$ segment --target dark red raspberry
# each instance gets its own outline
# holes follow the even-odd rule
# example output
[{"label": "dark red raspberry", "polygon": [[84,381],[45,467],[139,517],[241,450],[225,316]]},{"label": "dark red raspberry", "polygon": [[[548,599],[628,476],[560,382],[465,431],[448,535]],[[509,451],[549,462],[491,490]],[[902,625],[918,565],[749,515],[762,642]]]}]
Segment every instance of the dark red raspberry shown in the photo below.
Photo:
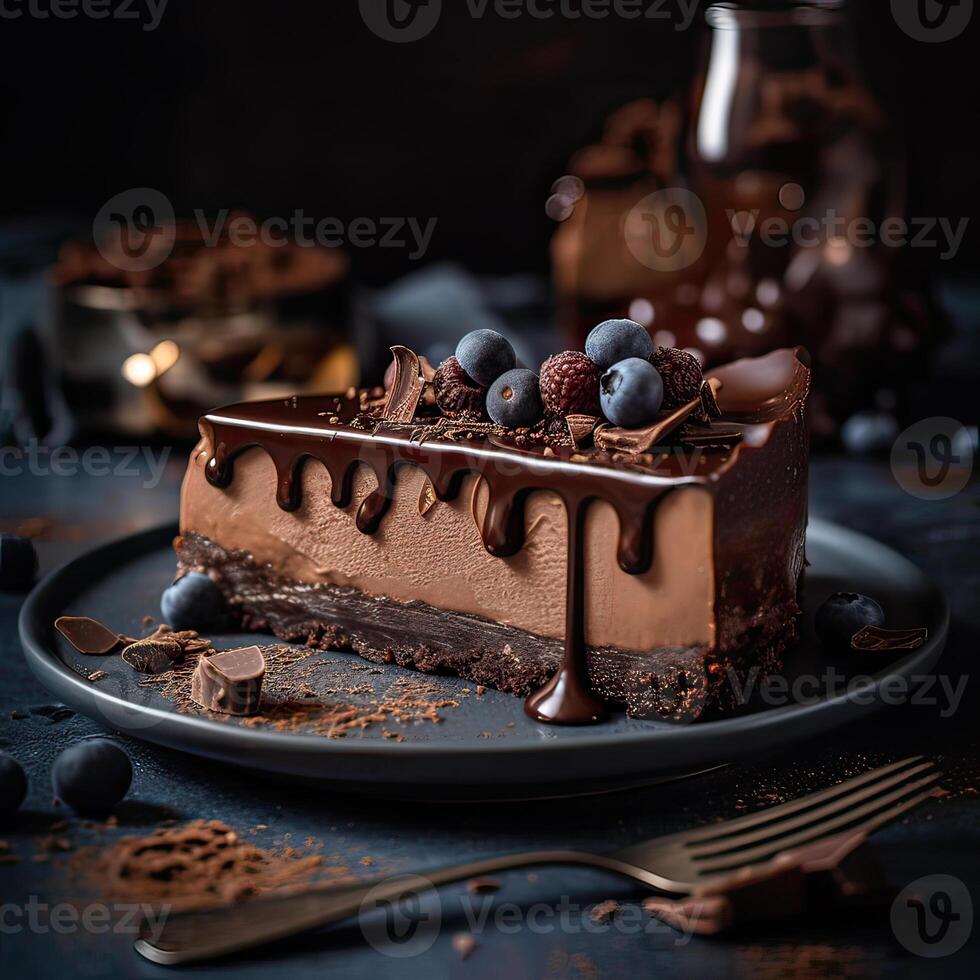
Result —
[{"label": "dark red raspberry", "polygon": [[688,352],[677,348],[658,347],[650,358],[651,362],[661,376],[664,388],[664,395],[662,409],[673,410],[697,398],[703,381],[703,373],[700,363],[696,357]]},{"label": "dark red raspberry", "polygon": [[483,412],[486,389],[478,385],[462,368],[455,356],[451,356],[440,364],[434,375],[433,384],[437,405],[445,415],[451,418],[463,416],[475,418],[479,418]]},{"label": "dark red raspberry", "polygon": [[540,386],[542,399],[546,412],[557,415],[565,415],[577,413],[599,415],[599,387],[600,369],[587,355],[579,351],[566,351],[548,358],[540,369]]}]

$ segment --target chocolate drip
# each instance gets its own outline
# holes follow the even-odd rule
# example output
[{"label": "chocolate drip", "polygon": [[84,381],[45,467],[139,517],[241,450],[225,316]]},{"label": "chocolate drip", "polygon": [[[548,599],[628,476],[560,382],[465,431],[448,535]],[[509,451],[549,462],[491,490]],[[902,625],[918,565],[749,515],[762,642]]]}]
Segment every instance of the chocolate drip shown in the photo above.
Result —
[{"label": "chocolate drip", "polygon": [[568,536],[565,633],[562,665],[558,672],[543,688],[529,696],[525,702],[525,713],[535,721],[557,724],[584,724],[601,722],[606,716],[605,704],[592,691],[588,674],[588,662],[585,639],[584,550],[584,528],[589,499],[570,500],[566,498]]},{"label": "chocolate drip", "polygon": [[[527,701],[526,712],[538,720],[570,724],[597,721],[605,711],[589,686],[584,597],[584,528],[589,505],[598,498],[614,506],[619,522],[617,554],[620,567],[629,574],[641,574],[651,567],[654,512],[663,497],[681,486],[699,486],[716,493],[719,478],[740,450],[705,456],[695,473],[682,456],[660,455],[656,470],[617,465],[613,455],[599,450],[584,458],[573,449],[552,450],[553,460],[540,453],[517,450],[477,435],[465,444],[435,438],[420,445],[406,430],[387,430],[382,422],[372,433],[351,424],[361,412],[355,397],[344,399],[301,398],[280,402],[249,403],[205,417],[200,431],[213,449],[204,471],[210,484],[224,488],[232,482],[234,459],[249,448],[260,447],[271,456],[277,472],[277,502],[285,511],[300,507],[301,467],[310,457],[322,463],[331,475],[331,502],[340,509],[351,506],[354,472],[363,464],[372,471],[378,484],[358,506],[356,525],[363,534],[375,534],[393,501],[399,467],[409,464],[423,469],[440,501],[455,500],[467,474],[476,473],[487,483],[489,499],[480,534],[488,552],[501,558],[516,554],[524,544],[524,503],[533,490],[551,490],[563,498],[568,518],[568,542],[565,648],[563,668],[550,683]],[[785,350],[761,359],[763,379],[757,378],[751,362],[740,362],[726,370],[722,401],[727,396],[738,413],[755,404],[754,422],[777,416],[778,400],[789,398],[798,386],[804,398],[809,375],[794,351]],[[322,422],[325,415],[336,416],[337,423]]]}]

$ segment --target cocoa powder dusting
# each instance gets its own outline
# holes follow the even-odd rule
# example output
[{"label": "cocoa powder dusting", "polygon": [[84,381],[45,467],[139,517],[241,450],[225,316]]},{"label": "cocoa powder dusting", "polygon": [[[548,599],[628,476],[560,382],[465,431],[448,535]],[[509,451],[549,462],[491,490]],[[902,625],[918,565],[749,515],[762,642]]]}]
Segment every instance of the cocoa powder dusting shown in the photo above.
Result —
[{"label": "cocoa powder dusting", "polygon": [[124,837],[106,848],[89,847],[79,850],[68,867],[82,883],[89,883],[105,900],[168,904],[176,910],[228,904],[271,891],[302,888],[320,880],[343,881],[352,877],[345,866],[325,866],[322,856],[290,848],[274,851],[242,840],[237,832],[219,820],[196,820],[180,826],[160,828],[148,835]]},{"label": "cocoa powder dusting", "polygon": [[[379,693],[370,684],[356,683],[355,675],[370,669],[360,664],[345,664],[323,659],[313,649],[271,644],[260,647],[267,666],[258,713],[240,721],[246,727],[337,738],[378,725],[407,724],[422,722],[438,723],[442,721],[441,710],[460,707],[457,700],[448,697],[434,684],[424,678],[398,677]],[[228,721],[229,716],[207,711],[191,699],[192,678],[200,654],[190,651],[183,661],[168,672],[140,680],[140,686],[155,688],[181,712]],[[385,730],[384,738],[401,740],[401,733]]]}]

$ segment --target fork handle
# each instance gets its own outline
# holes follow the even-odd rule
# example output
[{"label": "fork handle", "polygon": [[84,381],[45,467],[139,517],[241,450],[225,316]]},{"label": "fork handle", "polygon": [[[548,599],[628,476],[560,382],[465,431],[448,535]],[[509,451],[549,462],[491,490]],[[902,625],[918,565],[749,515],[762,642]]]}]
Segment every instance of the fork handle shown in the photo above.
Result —
[{"label": "fork handle", "polygon": [[501,855],[419,873],[379,877],[346,885],[329,885],[291,895],[269,897],[228,907],[180,913],[155,924],[145,923],[135,950],[155,963],[174,965],[217,958],[335,923],[356,914],[368,898],[373,904],[390,903],[401,897],[486,874],[542,864],[570,864],[585,865],[623,873],[625,868],[621,862],[598,855],[575,851],[553,850]]}]

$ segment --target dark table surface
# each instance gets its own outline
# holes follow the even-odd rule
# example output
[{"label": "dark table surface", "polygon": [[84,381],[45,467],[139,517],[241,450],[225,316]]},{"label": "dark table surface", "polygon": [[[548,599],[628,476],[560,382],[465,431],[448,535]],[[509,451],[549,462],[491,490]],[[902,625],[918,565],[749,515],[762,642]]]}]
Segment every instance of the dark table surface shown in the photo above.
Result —
[{"label": "dark table surface", "polygon": [[[327,852],[344,854],[359,871],[408,871],[502,851],[543,846],[604,849],[748,811],[780,798],[803,793],[875,764],[918,752],[942,760],[942,794],[874,839],[892,884],[900,888],[926,875],[951,875],[980,896],[980,816],[975,715],[980,707],[977,683],[971,682],[955,714],[940,705],[893,706],[828,738],[773,752],[684,782],[599,797],[542,803],[460,805],[367,801],[279,785],[133,740],[121,739],[134,761],[135,777],[130,797],[118,810],[118,826],[86,826],[72,819],[61,833],[75,848],[147,831],[166,817],[220,819],[269,847],[315,839]],[[643,890],[603,873],[545,867],[532,880],[523,872],[500,876],[501,890],[476,901],[462,888],[446,889],[441,895],[441,925],[428,948],[403,958],[373,949],[353,923],[256,956],[189,969],[196,976],[426,977],[593,978],[656,974],[670,969],[697,976],[920,976],[937,967],[954,976],[978,974],[980,959],[975,941],[940,959],[921,958],[904,949],[890,923],[889,906],[827,919],[792,920],[723,939],[686,938],[642,914],[597,926],[582,909],[609,898],[635,909]],[[52,822],[66,816],[51,804],[50,762],[67,743],[100,732],[97,723],[52,704],[23,662],[15,621],[24,596],[0,592],[0,749],[14,754],[28,770],[31,792],[18,818],[0,831],[19,861],[0,865],[0,977],[93,976],[97,977],[162,977],[168,972],[134,955],[128,933],[97,934],[71,922],[57,927],[49,911],[72,895],[71,854],[51,853],[41,843]],[[937,581],[952,603],[954,625],[947,650],[937,669],[953,681],[970,675],[980,633],[979,586],[980,490],[975,483],[947,501],[922,501],[899,488],[885,462],[824,458],[812,462],[812,513],[867,533],[903,552]],[[174,518],[184,458],[175,451],[156,480],[143,453],[128,462],[116,453],[110,475],[55,475],[45,462],[22,460],[19,474],[0,478],[0,526],[35,536],[44,573],[98,542]],[[464,962],[452,945],[453,935],[473,929],[480,947]],[[358,854],[374,862],[361,868]]]}]

